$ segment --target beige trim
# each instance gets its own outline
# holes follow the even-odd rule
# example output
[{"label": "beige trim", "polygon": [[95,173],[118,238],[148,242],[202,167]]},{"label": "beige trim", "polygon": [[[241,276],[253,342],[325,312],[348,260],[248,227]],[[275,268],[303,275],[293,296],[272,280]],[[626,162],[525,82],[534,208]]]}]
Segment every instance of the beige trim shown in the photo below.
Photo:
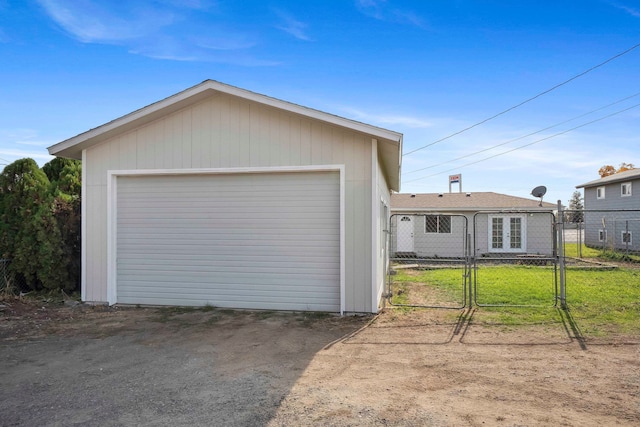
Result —
[{"label": "beige trim", "polygon": [[371,204],[371,216],[372,214],[371,225],[371,295],[372,293],[371,310],[373,313],[377,313],[379,301],[377,298],[378,275],[377,277],[378,245],[378,223],[380,214],[379,210],[378,191],[378,175],[379,171],[378,164],[377,149],[378,141],[372,137],[371,173],[372,173],[371,181],[372,185]]},{"label": "beige trim", "polygon": [[82,150],[81,173],[81,252],[81,301],[87,301],[87,183],[87,161],[86,150]]}]

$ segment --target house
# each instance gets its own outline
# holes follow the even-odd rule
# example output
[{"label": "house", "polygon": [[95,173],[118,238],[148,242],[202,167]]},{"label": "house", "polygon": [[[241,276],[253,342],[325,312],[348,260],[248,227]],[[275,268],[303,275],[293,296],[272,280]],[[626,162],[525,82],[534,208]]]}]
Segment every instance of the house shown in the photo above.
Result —
[{"label": "house", "polygon": [[[640,250],[640,169],[632,169],[575,186],[584,189],[584,214],[585,244],[594,247],[603,247],[636,251]],[[636,190],[634,195],[633,186]]]},{"label": "house", "polygon": [[467,250],[476,256],[498,256],[531,254],[552,255],[554,246],[553,228],[555,204],[492,192],[463,193],[391,194],[391,232],[390,251],[392,255],[437,258],[463,258]]},{"label": "house", "polygon": [[210,80],[52,146],[50,155],[82,160],[82,300],[94,303],[202,306],[209,305],[234,308],[347,312],[376,312],[384,284],[386,260],[384,236],[391,190],[399,190],[402,141],[401,134]]}]

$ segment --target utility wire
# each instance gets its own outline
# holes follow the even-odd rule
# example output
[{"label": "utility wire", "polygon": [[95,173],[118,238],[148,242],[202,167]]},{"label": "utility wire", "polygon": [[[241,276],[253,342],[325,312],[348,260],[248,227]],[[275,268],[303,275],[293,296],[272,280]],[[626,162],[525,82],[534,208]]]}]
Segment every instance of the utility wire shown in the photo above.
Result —
[{"label": "utility wire", "polygon": [[451,138],[476,127],[507,113],[548,93],[572,81],[577,79],[598,68],[626,54],[639,47],[640,47],[640,42],[624,51],[570,78],[542,92],[490,117],[483,120],[463,129],[440,139],[428,144],[403,154],[403,157],[434,145],[438,143]]},{"label": "utility wire", "polygon": [[403,182],[408,183],[413,182],[431,177],[472,165],[500,156],[501,156],[526,147],[548,140],[586,126],[606,119],[630,110],[639,106],[640,106],[640,102],[627,108],[593,120],[569,129],[532,142],[510,150],[500,153],[469,163],[453,168],[442,171],[426,176]]},{"label": "utility wire", "polygon": [[430,165],[422,168],[406,172],[403,174],[407,175],[436,167],[479,154],[526,138],[573,121],[623,102],[640,95],[640,91],[634,94],[621,99],[609,104],[582,114],[561,122],[552,125],[528,134],[478,151],[459,157],[439,163]]}]

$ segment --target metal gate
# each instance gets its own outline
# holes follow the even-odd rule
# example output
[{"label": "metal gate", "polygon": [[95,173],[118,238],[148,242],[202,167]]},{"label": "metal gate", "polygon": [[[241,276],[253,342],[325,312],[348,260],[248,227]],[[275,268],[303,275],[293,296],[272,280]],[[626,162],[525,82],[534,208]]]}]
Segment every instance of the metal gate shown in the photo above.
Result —
[{"label": "metal gate", "polygon": [[487,211],[475,213],[472,217],[459,214],[434,213],[426,214],[393,214],[390,219],[389,241],[390,267],[388,271],[386,301],[393,306],[439,308],[463,308],[473,304],[480,306],[556,306],[558,299],[558,281],[559,273],[558,238],[556,218],[552,212],[520,211]]},{"label": "metal gate", "polygon": [[387,281],[387,302],[393,306],[447,308],[463,308],[468,305],[471,273],[470,252],[471,242],[468,227],[468,218],[463,215],[439,214],[393,214],[390,219],[389,247],[390,265]]},{"label": "metal gate", "polygon": [[556,306],[558,299],[558,260],[556,224],[556,217],[552,212],[519,211],[504,211],[478,212],[473,217],[473,254],[472,258],[473,298],[474,303],[479,306]]}]

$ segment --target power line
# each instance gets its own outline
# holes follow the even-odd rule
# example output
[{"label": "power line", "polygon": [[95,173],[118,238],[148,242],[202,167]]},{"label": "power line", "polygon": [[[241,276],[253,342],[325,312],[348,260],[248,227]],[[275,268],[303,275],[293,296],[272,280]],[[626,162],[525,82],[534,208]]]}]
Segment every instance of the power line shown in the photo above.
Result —
[{"label": "power line", "polygon": [[433,142],[403,154],[403,156],[406,156],[451,138],[476,127],[507,113],[548,93],[572,81],[577,79],[598,68],[626,54],[639,47],[640,47],[640,42],[624,51],[615,55],[604,61],[548,89],[511,107],[483,120],[461,130]]},{"label": "power line", "polygon": [[640,95],[640,91],[634,94],[621,99],[606,105],[566,120],[525,135],[507,141],[481,150],[459,157],[411,171],[405,172],[406,175],[418,172],[436,167],[459,160],[466,158],[503,146],[526,138],[573,121],[623,102]]},{"label": "power line", "polygon": [[408,183],[413,182],[431,177],[472,165],[497,157],[504,155],[529,146],[548,140],[586,126],[606,119],[630,110],[639,106],[639,103],[624,109],[613,113],[566,130],[552,135],[504,152],[500,153],[469,163],[453,168],[442,171],[426,176],[403,182]]}]

